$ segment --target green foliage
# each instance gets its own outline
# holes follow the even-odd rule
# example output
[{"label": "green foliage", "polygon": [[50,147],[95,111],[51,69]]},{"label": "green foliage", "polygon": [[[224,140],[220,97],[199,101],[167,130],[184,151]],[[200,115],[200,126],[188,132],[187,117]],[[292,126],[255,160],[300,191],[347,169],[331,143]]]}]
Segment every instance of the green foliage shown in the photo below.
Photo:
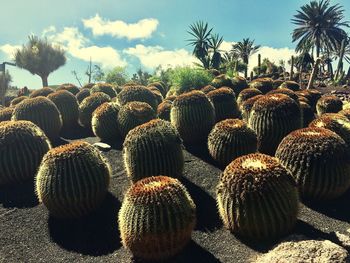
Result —
[{"label": "green foliage", "polygon": [[136,259],[143,259],[149,262],[161,262],[179,253],[191,239],[191,234],[194,228],[196,220],[196,206],[186,189],[179,180],[165,176],[156,176],[143,179],[135,183],[126,192],[118,217],[119,229],[123,246],[129,250]]},{"label": "green foliage", "polygon": [[65,53],[63,49],[59,46],[54,46],[45,39],[41,39],[36,36],[29,36],[29,40],[27,44],[23,45],[21,49],[17,49],[14,59],[18,67],[28,70],[31,74],[35,74],[41,77],[43,86],[44,87],[48,86],[47,79],[50,73],[54,71],[65,64],[66,60]]},{"label": "green foliage", "polygon": [[136,73],[135,72],[130,80],[141,85],[147,85],[149,81],[148,81],[149,79],[152,75],[147,72],[144,71],[140,68]]},{"label": "green foliage", "polygon": [[[261,64],[260,70],[260,74],[268,74],[279,73],[280,71],[279,67],[273,62],[271,62],[268,58],[264,58]],[[259,71],[259,67],[257,66],[256,65],[253,69],[253,72],[256,74],[254,75],[258,75]]]},{"label": "green foliage", "polygon": [[129,81],[129,77],[126,71],[126,69],[127,68],[118,66],[110,70],[105,73],[103,79],[98,80],[100,81],[103,80],[107,83],[113,84],[119,86],[121,86],[125,84]]},{"label": "green foliage", "polygon": [[52,216],[59,218],[75,218],[83,216],[95,210],[103,201],[107,193],[111,173],[109,165],[100,153],[98,149],[86,142],[81,141],[77,141],[72,143],[54,148],[47,153],[43,158],[35,180],[36,188],[36,193],[40,202],[44,204]]}]

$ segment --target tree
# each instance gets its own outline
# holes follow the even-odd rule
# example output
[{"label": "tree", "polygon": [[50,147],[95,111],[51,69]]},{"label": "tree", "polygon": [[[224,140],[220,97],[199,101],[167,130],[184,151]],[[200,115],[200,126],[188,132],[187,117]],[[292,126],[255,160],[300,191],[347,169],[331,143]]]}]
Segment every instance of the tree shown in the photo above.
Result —
[{"label": "tree", "polygon": [[148,80],[152,75],[147,72],[143,71],[141,68],[135,73],[134,73],[131,79],[134,82],[138,83],[142,85],[146,85],[148,84]]},{"label": "tree", "polygon": [[[243,39],[243,41],[239,42],[238,42],[232,45],[231,53],[236,55],[237,56],[242,59],[242,61],[247,65],[247,69],[248,68],[250,56],[257,52],[260,47],[260,45],[254,45],[254,40],[251,40],[249,38]],[[247,70],[245,70],[245,78],[249,77],[248,76]]]},{"label": "tree", "polygon": [[5,106],[5,96],[10,83],[12,82],[12,78],[7,69],[5,75],[4,72],[0,72],[0,101],[3,106]]},{"label": "tree", "polygon": [[53,45],[46,40],[48,39],[41,39],[35,36],[29,36],[29,40],[27,44],[23,45],[21,49],[17,49],[14,58],[16,65],[27,70],[31,73],[37,75],[41,77],[43,87],[48,86],[48,78],[49,74],[65,64],[66,60],[65,53],[63,49],[59,46]]},{"label": "tree", "polygon": [[105,79],[104,77],[105,82],[121,86],[128,82],[128,75],[126,72],[126,71],[125,67],[122,67],[118,66],[114,68],[106,73],[105,74]]},{"label": "tree", "polygon": [[221,72],[222,71],[229,76],[233,77],[234,76],[238,75],[239,71],[240,72],[244,73],[247,69],[247,65],[241,61],[239,59],[237,55],[230,52],[225,52],[222,57],[222,62],[220,68]]},{"label": "tree", "polygon": [[344,17],[344,8],[338,4],[334,5],[330,5],[329,0],[321,0],[319,1],[312,1],[308,4],[302,5],[301,10],[297,10],[297,13],[292,20],[293,24],[297,25],[292,34],[292,42],[299,41],[296,47],[296,52],[305,51],[305,47],[316,49],[316,56],[319,57],[322,50],[324,51],[331,50],[335,50],[336,46],[340,44],[344,37],[346,37],[346,33],[341,27],[349,27],[349,23],[346,21],[342,21]]}]

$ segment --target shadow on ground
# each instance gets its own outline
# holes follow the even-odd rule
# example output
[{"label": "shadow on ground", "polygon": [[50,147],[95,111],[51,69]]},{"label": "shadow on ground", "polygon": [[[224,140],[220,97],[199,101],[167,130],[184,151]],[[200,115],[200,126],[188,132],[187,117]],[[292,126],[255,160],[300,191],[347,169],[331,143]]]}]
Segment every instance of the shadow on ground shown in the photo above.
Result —
[{"label": "shadow on ground", "polygon": [[203,143],[192,145],[185,144],[185,148],[188,152],[207,163],[213,165],[213,166],[222,170],[226,167],[222,167],[210,156],[206,142],[204,143]]},{"label": "shadow on ground", "polygon": [[183,177],[181,180],[184,185],[187,189],[196,205],[196,209],[197,223],[195,229],[203,232],[212,231],[222,226],[222,223],[217,211],[216,200],[209,194],[201,188],[187,179]]},{"label": "shadow on ground", "polygon": [[6,208],[29,208],[38,205],[38,200],[35,194],[34,189],[34,182],[35,181],[31,180],[22,184],[3,186],[0,187],[0,204],[1,204]]},{"label": "shadow on ground", "polygon": [[117,215],[121,205],[119,201],[109,192],[105,200],[99,209],[92,214],[81,219],[73,220],[56,219],[50,216],[48,222],[49,232],[52,240],[64,249],[81,253],[85,255],[98,256],[109,254],[116,250],[121,246],[117,220]]},{"label": "shadow on ground", "polygon": [[91,129],[87,129],[77,124],[73,127],[70,127],[70,128],[66,130],[62,130],[60,135],[61,137],[66,139],[71,140],[81,139],[89,137],[93,137],[94,135]]}]

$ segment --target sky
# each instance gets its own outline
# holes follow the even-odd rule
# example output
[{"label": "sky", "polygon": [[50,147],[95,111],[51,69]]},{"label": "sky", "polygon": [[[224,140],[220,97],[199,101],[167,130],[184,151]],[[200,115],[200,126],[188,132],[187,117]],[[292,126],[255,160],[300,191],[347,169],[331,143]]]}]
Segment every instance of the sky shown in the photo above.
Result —
[{"label": "sky", "polygon": [[[232,43],[248,37],[255,40],[255,43],[262,46],[259,52],[262,56],[276,62],[281,59],[288,60],[294,53],[295,43],[292,43],[291,33],[294,28],[291,19],[298,9],[310,1],[290,0],[267,0],[263,1],[255,0],[170,0],[101,0],[97,1],[77,0],[34,0],[30,1],[16,0],[0,0],[1,11],[0,22],[1,27],[0,42],[0,63],[12,60],[15,50],[28,41],[28,35],[34,34],[41,37],[45,37],[50,41],[62,45],[66,52],[67,60],[66,64],[50,75],[48,81],[50,86],[65,83],[71,83],[78,84],[71,72],[75,70],[83,83],[88,82],[85,73],[91,56],[92,63],[101,66],[104,71],[117,66],[125,66],[130,76],[139,68],[151,73],[160,65],[164,68],[172,66],[193,65],[195,59],[192,55],[192,48],[186,40],[190,37],[187,31],[190,24],[200,20],[206,21],[213,28],[213,32],[223,36],[224,40],[221,50],[230,50]],[[32,89],[41,88],[41,78],[31,74],[26,70],[8,66],[9,71],[13,78],[12,85],[20,87],[27,86]],[[338,3],[345,8],[345,17],[350,21],[350,0],[331,0],[332,5]],[[257,53],[250,58],[250,69],[257,64]]]}]

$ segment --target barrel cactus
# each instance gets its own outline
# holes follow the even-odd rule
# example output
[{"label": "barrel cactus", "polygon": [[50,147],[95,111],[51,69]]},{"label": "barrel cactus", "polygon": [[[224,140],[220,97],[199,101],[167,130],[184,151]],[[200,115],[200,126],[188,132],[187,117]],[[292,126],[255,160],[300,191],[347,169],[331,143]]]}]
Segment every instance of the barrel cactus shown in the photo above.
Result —
[{"label": "barrel cactus", "polygon": [[255,102],[259,99],[263,97],[263,95],[257,95],[255,96],[250,98],[243,102],[241,106],[240,107],[242,115],[243,120],[244,120],[248,123],[251,111],[252,108]]},{"label": "barrel cactus", "polygon": [[118,217],[119,227],[123,246],[129,250],[135,257],[151,261],[161,261],[176,255],[182,250],[191,239],[191,235],[195,225],[196,219],[196,207],[191,197],[184,186],[177,179],[164,176],[155,176],[142,179],[131,186],[126,192]]},{"label": "barrel cactus", "polygon": [[0,122],[7,121],[11,120],[14,109],[14,107],[6,107],[1,109],[0,110]]},{"label": "barrel cactus", "polygon": [[231,88],[222,87],[208,93],[207,96],[212,103],[213,103],[215,111],[216,122],[226,119],[231,118],[237,118],[241,116],[236,100],[236,98],[234,93]]},{"label": "barrel cactus", "polygon": [[294,178],[298,185],[300,194],[306,199],[321,200],[328,200],[336,198],[342,195],[350,187],[350,160],[348,147],[344,140],[337,134],[327,129],[321,128],[309,127],[292,132],[282,140],[276,152],[276,156],[286,168],[290,170]]},{"label": "barrel cactus", "polygon": [[21,102],[26,99],[28,99],[28,97],[26,96],[22,96],[18,97],[12,100],[10,104],[11,108],[13,106],[15,106]]},{"label": "barrel cactus", "polygon": [[115,97],[117,95],[112,85],[108,83],[96,83],[90,90],[92,95],[93,94],[97,92],[102,92],[109,96],[111,99]]},{"label": "barrel cactus", "polygon": [[143,86],[137,85],[139,86],[128,86],[124,87],[122,91],[118,94],[117,98],[117,102],[121,107],[129,102],[136,101],[148,103],[156,112],[158,104],[156,98],[152,91]]},{"label": "barrel cactus", "polygon": [[157,110],[157,114],[158,118],[165,120],[170,121],[170,114],[172,103],[171,101],[167,100],[166,100],[159,104]]},{"label": "barrel cactus", "polygon": [[33,179],[43,156],[51,147],[49,140],[41,129],[31,122],[27,121],[5,121],[0,123],[0,185],[15,184],[22,183],[28,180]]},{"label": "barrel cactus", "polygon": [[280,88],[273,90],[267,93],[268,94],[284,94],[288,96],[294,100],[298,105],[299,103],[299,98],[296,93],[291,90],[287,88],[281,88],[280,86]]},{"label": "barrel cactus", "polygon": [[233,84],[231,78],[224,74],[221,74],[217,76],[212,80],[211,85],[215,87],[215,88],[226,87],[233,88]]},{"label": "barrel cactus", "polygon": [[122,138],[126,138],[125,137],[128,133],[128,132],[137,126],[156,118],[156,113],[150,105],[144,102],[133,101],[126,104],[121,107],[120,108],[118,115],[118,122],[119,128]]},{"label": "barrel cactus", "polygon": [[88,97],[92,94],[90,94],[90,89],[85,88],[83,89],[82,89],[75,95],[79,104],[87,97]]},{"label": "barrel cactus", "polygon": [[350,120],[350,108],[346,108],[348,109],[344,109],[337,113],[341,114],[346,117]]},{"label": "barrel cactus", "polygon": [[299,103],[301,111],[302,121],[302,127],[307,127],[310,123],[311,122],[315,119],[315,114],[313,110],[310,105],[302,101],[299,102]]},{"label": "barrel cactus", "polygon": [[100,92],[97,92],[84,99],[80,104],[79,107],[79,120],[81,125],[86,128],[90,129],[91,127],[92,114],[99,106],[106,102],[110,102],[110,97],[104,93]]},{"label": "barrel cactus", "polygon": [[155,97],[157,101],[157,105],[158,105],[162,102],[164,98],[160,91],[155,87],[153,86],[148,86],[150,87],[146,87],[150,90],[151,90]]},{"label": "barrel cactus", "polygon": [[39,96],[43,96],[46,97],[50,94],[54,92],[56,92],[51,88],[47,87],[43,87],[45,88],[38,89],[31,92],[29,96],[30,98],[34,98]]},{"label": "barrel cactus", "polygon": [[266,95],[256,101],[253,106],[249,118],[249,126],[258,134],[258,152],[274,155],[276,149],[283,138],[292,131],[301,128],[302,125],[301,112],[299,105],[292,99],[288,96],[283,94],[269,94],[271,95]]},{"label": "barrel cactus", "polygon": [[16,106],[14,111],[12,115],[12,120],[24,120],[31,121],[42,129],[46,135],[50,140],[56,140],[59,136],[62,126],[62,120],[61,115],[57,107],[52,101],[45,97],[41,96],[25,100]]},{"label": "barrel cactus", "polygon": [[342,110],[342,106],[343,106],[342,102],[337,96],[331,95],[324,95],[318,100],[316,105],[317,115],[320,116],[325,113],[336,113]]},{"label": "barrel cactus", "polygon": [[206,141],[208,135],[215,123],[215,110],[212,104],[203,92],[199,91],[193,91],[179,95],[176,99],[175,99],[171,108],[170,118],[171,122],[178,131],[181,137],[185,143],[198,143]]},{"label": "barrel cactus", "polygon": [[75,95],[80,92],[80,89],[76,86],[74,84],[68,83],[64,83],[66,84],[62,84],[58,87],[57,91],[64,90],[69,92],[74,95]]},{"label": "barrel cactus", "polygon": [[119,129],[118,120],[119,106],[114,103],[110,102],[106,102],[101,105],[93,112],[92,119],[92,129],[95,136],[99,138],[103,141],[110,142],[117,139],[121,137]]},{"label": "barrel cactus", "polygon": [[206,94],[212,91],[216,90],[216,88],[215,87],[211,85],[208,85],[204,87],[201,89],[202,92]]},{"label": "barrel cactus", "polygon": [[259,78],[254,80],[248,85],[252,88],[255,88],[259,90],[264,94],[268,93],[269,91],[273,90],[273,80],[270,78]]},{"label": "barrel cactus", "polygon": [[237,103],[239,107],[248,99],[258,95],[262,95],[262,92],[259,90],[255,88],[247,88],[243,90],[239,93],[237,100]]},{"label": "barrel cactus", "polygon": [[104,199],[108,189],[110,177],[110,169],[108,164],[97,149],[86,142],[81,141],[77,141],[72,143],[54,148],[45,154],[35,179],[36,191],[39,201],[43,203],[47,208],[52,216],[59,218],[75,218],[83,216],[94,210],[101,204]]},{"label": "barrel cactus", "polygon": [[232,88],[236,95],[237,96],[239,95],[241,91],[249,87],[249,86],[246,79],[243,77],[239,76],[235,76],[231,79],[232,83]]},{"label": "barrel cactus", "polygon": [[257,134],[251,129],[247,125],[244,121],[237,119],[226,119],[216,124],[210,133],[208,137],[208,145],[209,153],[215,161],[223,167],[225,167],[233,160],[240,156],[256,152],[257,148]]},{"label": "barrel cactus", "polygon": [[306,97],[299,95],[297,95],[298,97],[299,102],[303,102],[309,104],[310,105],[311,104],[309,100],[309,99],[306,98]]},{"label": "barrel cactus", "polygon": [[300,90],[300,86],[297,82],[293,81],[286,81],[282,83],[279,87],[280,88],[286,88],[293,91],[297,91]]},{"label": "barrel cactus", "polygon": [[296,185],[289,171],[282,166],[278,159],[264,154],[257,153],[243,156],[236,159],[228,165],[221,176],[217,189],[217,201],[219,212],[225,227],[235,234],[247,240],[273,240],[282,236],[290,232],[296,223],[298,210],[298,194]]},{"label": "barrel cactus", "polygon": [[307,98],[309,100],[309,104],[315,111],[316,109],[316,105],[317,101],[321,98],[321,94],[322,95],[320,91],[313,89],[308,89],[306,90],[296,91],[296,93],[298,96],[302,96]]},{"label": "barrel cactus", "polygon": [[285,82],[285,81],[281,79],[277,79],[272,81],[274,82],[272,84],[274,89],[277,89],[281,84]]},{"label": "barrel cactus", "polygon": [[90,89],[96,84],[94,83],[88,83],[84,85],[83,85],[82,89],[86,89],[84,88],[89,89]]},{"label": "barrel cactus", "polygon": [[340,114],[334,113],[325,113],[316,119],[312,121],[309,125],[309,127],[319,127],[331,130],[337,134],[350,146],[350,121],[344,116]]},{"label": "barrel cactus", "polygon": [[79,114],[79,105],[77,100],[75,96],[70,92],[62,89],[62,90],[50,94],[46,97],[49,99],[55,104],[59,111],[61,115],[62,119],[62,128],[63,130],[67,130],[77,125],[78,124]]},{"label": "barrel cactus", "polygon": [[160,92],[163,97],[165,97],[168,90],[167,89],[164,84],[163,84],[159,82],[154,82],[152,83],[151,83],[147,86],[150,87],[154,87]]}]

